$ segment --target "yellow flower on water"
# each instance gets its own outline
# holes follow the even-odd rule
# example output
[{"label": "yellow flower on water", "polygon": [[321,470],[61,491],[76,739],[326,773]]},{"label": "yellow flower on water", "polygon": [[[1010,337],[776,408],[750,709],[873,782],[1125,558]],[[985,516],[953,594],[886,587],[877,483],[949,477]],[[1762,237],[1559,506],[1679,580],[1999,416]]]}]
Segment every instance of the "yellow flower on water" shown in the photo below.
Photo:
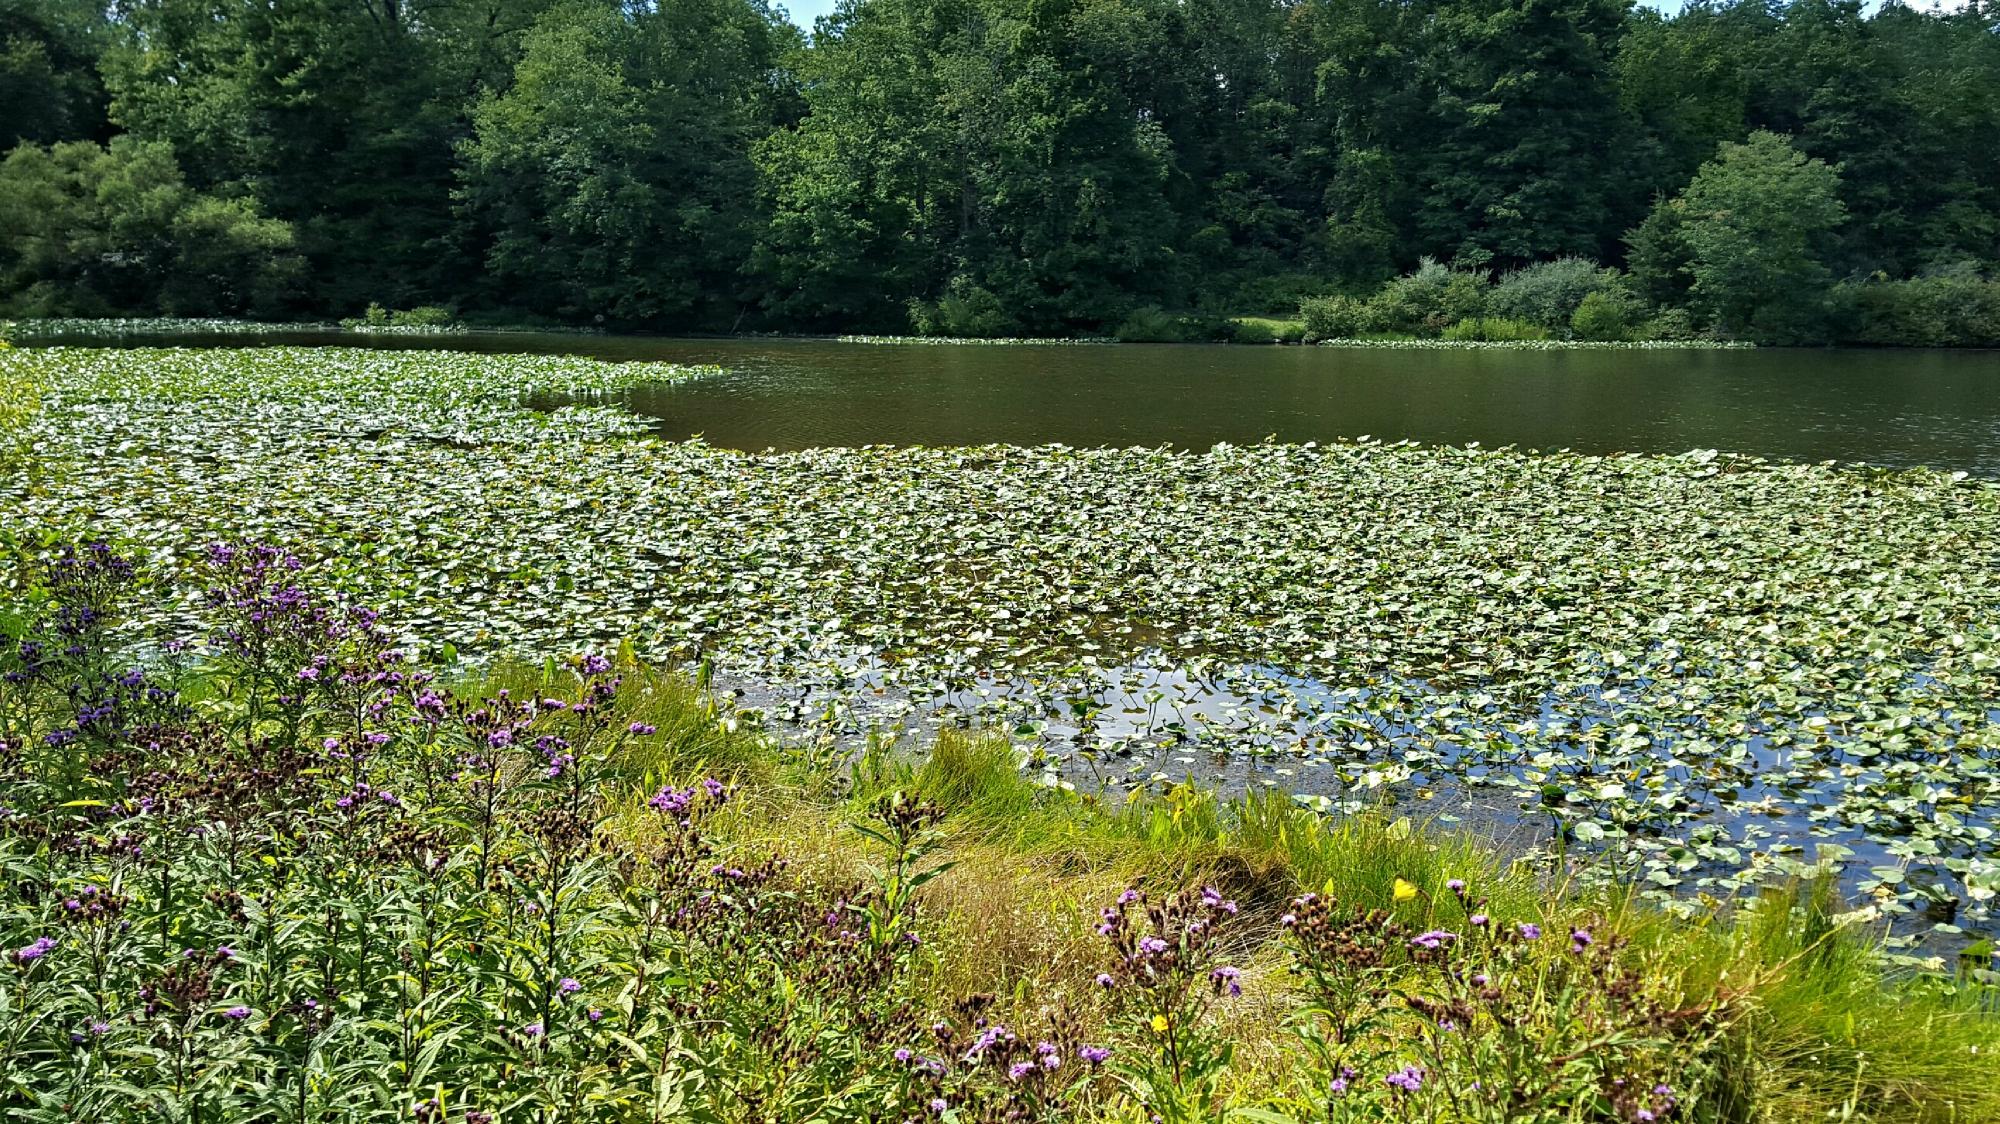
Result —
[{"label": "yellow flower on water", "polygon": [[1419,890],[1415,885],[1401,878],[1397,878],[1394,882],[1392,891],[1394,900],[1399,902],[1409,900],[1418,896]]},{"label": "yellow flower on water", "polygon": [[1165,1033],[1169,1027],[1169,1023],[1165,1015],[1161,1014],[1156,1014],[1151,1021],[1151,1026],[1152,1030],[1158,1033]]}]

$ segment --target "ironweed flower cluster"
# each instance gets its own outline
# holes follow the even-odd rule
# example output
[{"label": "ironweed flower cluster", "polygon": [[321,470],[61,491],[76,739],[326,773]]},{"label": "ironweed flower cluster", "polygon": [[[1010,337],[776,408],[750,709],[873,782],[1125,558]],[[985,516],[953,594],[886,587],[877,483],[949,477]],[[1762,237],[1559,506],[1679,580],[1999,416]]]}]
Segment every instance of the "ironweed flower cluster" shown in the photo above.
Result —
[{"label": "ironweed flower cluster", "polygon": [[884,809],[886,879],[881,885],[822,887],[797,877],[782,859],[732,855],[707,834],[705,823],[736,791],[725,778],[654,782],[645,826],[606,827],[624,793],[625,747],[660,735],[627,711],[620,670],[608,656],[586,655],[476,697],[461,697],[399,649],[374,614],[311,590],[303,562],[277,547],[217,545],[189,569],[202,580],[203,642],[171,646],[205,697],[200,715],[180,701],[174,680],[125,647],[119,602],[145,588],[142,570],[108,547],[57,551],[0,683],[0,863],[21,874],[0,891],[0,938],[15,990],[0,1043],[0,1116],[59,1095],[68,1118],[359,1120],[630,1119],[623,1106],[696,1095],[759,1119],[804,1116],[834,1087],[875,1110],[909,1079],[889,1053],[929,1034],[910,980],[921,950],[914,905],[937,812],[915,801]]},{"label": "ironweed flower cluster", "polygon": [[1109,945],[1112,961],[1095,979],[1108,1006],[1110,1023],[1121,1049],[1121,1072],[1148,1111],[1162,1121],[1207,1119],[1214,1109],[1215,1082],[1230,1062],[1232,1045],[1208,1016],[1216,1001],[1241,995],[1240,970],[1218,961],[1226,931],[1241,910],[1214,887],[1172,893],[1157,903],[1135,886],[1100,911],[1097,931]]},{"label": "ironweed flower cluster", "polygon": [[[1330,1120],[1377,1118],[1426,1119],[1442,1113],[1454,1120],[1504,1122],[1571,1120],[1586,1105],[1612,1105],[1617,1119],[1636,1122],[1673,1120],[1683,1103],[1664,1082],[1670,1068],[1699,1075],[1730,1016],[1720,1004],[1676,1008],[1666,990],[1621,957],[1622,938],[1599,939],[1589,924],[1576,926],[1567,945],[1544,941],[1537,922],[1496,923],[1462,880],[1448,881],[1460,921],[1411,935],[1383,910],[1339,907],[1327,896],[1308,894],[1294,900],[1283,918],[1295,970],[1312,998],[1298,1031],[1319,1062],[1321,1092],[1313,1095],[1315,1114]],[[1381,1075],[1372,1095],[1355,1078],[1372,1071]]]}]

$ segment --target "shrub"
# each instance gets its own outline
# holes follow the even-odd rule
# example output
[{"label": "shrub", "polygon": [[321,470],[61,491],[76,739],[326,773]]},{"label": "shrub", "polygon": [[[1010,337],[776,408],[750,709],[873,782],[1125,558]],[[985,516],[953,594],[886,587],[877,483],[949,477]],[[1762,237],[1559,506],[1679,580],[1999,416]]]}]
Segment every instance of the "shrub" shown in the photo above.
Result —
[{"label": "shrub", "polygon": [[1377,329],[1431,336],[1439,335],[1449,325],[1486,315],[1489,286],[1483,274],[1453,269],[1426,257],[1414,272],[1388,282],[1369,302],[1370,316]]},{"label": "shrub", "polygon": [[1299,315],[1303,325],[1303,338],[1309,341],[1352,338],[1378,330],[1372,309],[1367,302],[1346,295],[1330,295],[1303,299],[1299,306]]},{"label": "shrub", "polygon": [[1448,341],[1507,342],[1547,340],[1550,334],[1547,330],[1537,325],[1500,317],[1474,317],[1461,320],[1447,327],[1441,337]]},{"label": "shrub", "polygon": [[452,325],[454,321],[452,313],[442,306],[427,305],[391,313],[391,322],[394,326],[407,327],[443,327]]},{"label": "shrub", "polygon": [[918,335],[987,338],[1018,334],[1020,325],[997,295],[962,276],[953,279],[944,295],[935,302],[911,301],[909,311],[913,329]]},{"label": "shrub", "polygon": [[2000,347],[2000,281],[1986,280],[1972,267],[1962,266],[1930,276],[1901,281],[1877,280],[1839,285],[1833,294],[1839,322],[1844,325],[1839,342],[1871,345],[1937,347]]},{"label": "shrub", "polygon": [[1685,341],[1703,339],[1705,334],[1698,328],[1690,311],[1682,307],[1668,307],[1660,310],[1641,325],[1640,333],[1643,338],[1670,341]]},{"label": "shrub", "polygon": [[1615,342],[1629,339],[1632,334],[1633,302],[1619,294],[1600,291],[1586,294],[1569,318],[1570,331],[1579,339],[1600,342]]},{"label": "shrub", "polygon": [[455,318],[449,310],[441,306],[427,305],[405,310],[391,310],[376,302],[371,302],[361,317],[347,318],[340,321],[341,327],[353,330],[409,329],[447,329],[455,326]]},{"label": "shrub", "polygon": [[1234,342],[1248,344],[1297,343],[1302,341],[1305,331],[1304,323],[1296,320],[1255,317],[1240,317],[1230,321],[1230,337]]},{"label": "shrub", "polygon": [[1171,343],[1225,340],[1233,337],[1234,325],[1228,319],[1198,314],[1170,314],[1154,306],[1144,306],[1129,313],[1112,332],[1116,339],[1125,342],[1148,342]]},{"label": "shrub", "polygon": [[1183,338],[1179,319],[1154,306],[1146,306],[1134,310],[1123,319],[1114,330],[1113,335],[1123,342],[1181,342]]},{"label": "shrub", "polygon": [[1564,257],[1514,270],[1504,275],[1492,288],[1486,308],[1491,314],[1558,330],[1570,327],[1574,315],[1585,299],[1593,295],[1622,300],[1627,295],[1623,278],[1617,270],[1599,267],[1594,261],[1579,257]]}]

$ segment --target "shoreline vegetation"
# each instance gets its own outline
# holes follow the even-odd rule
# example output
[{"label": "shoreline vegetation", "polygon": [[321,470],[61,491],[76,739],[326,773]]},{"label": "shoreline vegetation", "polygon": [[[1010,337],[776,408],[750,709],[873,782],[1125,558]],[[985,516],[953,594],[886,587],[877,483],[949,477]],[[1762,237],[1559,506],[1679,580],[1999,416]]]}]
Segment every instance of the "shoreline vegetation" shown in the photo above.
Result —
[{"label": "shoreline vegetation", "polygon": [[385,332],[496,321],[651,334],[784,333],[1261,342],[1391,335],[1478,341],[1731,339],[1776,346],[2000,347],[1999,53],[1990,5],[1721,0],[1668,13],[1602,0],[1529,10],[1517,0],[1310,0],[1193,6],[1174,0],[1068,0],[1031,18],[1016,0],[854,0],[805,29],[762,1],[433,0],[423,19],[331,4],[272,18],[214,19],[201,0],[8,0],[0,79],[16,112],[0,125],[0,316],[155,314],[369,324]]},{"label": "shoreline vegetation", "polygon": [[[470,333],[525,334],[580,331],[524,325],[476,325],[456,323],[398,324],[352,321],[342,323],[249,321],[222,319],[153,317],[145,318],[65,318],[0,321],[0,338],[31,345],[54,341],[186,335],[250,336],[295,333],[407,336],[450,336]],[[1550,339],[1492,341],[1369,336],[1310,340],[1323,347],[1429,350],[1494,348],[1524,350],[1611,349],[1746,349],[1758,346],[1747,341],[1694,340],[1603,341]],[[992,338],[870,335],[792,336],[774,333],[751,333],[722,339],[822,340],[864,345],[1063,346],[1095,346],[1131,342],[1112,337],[1043,338],[1035,337]],[[1206,342],[1249,344],[1302,343],[1303,322],[1261,321],[1278,327]]]},{"label": "shoreline vegetation", "polygon": [[300,561],[273,546],[213,544],[182,571],[204,621],[147,660],[120,642],[132,609],[178,584],[111,546],[44,542],[13,569],[0,722],[8,805],[0,830],[12,890],[0,902],[5,960],[2,1106],[96,1120],[468,1121],[814,1120],[1359,1122],[1972,1121],[2000,1114],[1991,1058],[2000,1045],[1991,966],[1973,961],[1954,974],[1888,972],[1874,938],[1841,914],[1825,876],[1781,885],[1699,918],[1672,918],[1617,890],[1552,883],[1462,834],[1441,835],[1382,811],[1327,818],[1272,794],[1225,801],[1190,785],[1114,803],[1032,782],[1005,736],[944,730],[921,752],[879,744],[848,760],[770,737],[695,684],[617,653],[440,667],[404,652],[386,619],[315,587]]}]

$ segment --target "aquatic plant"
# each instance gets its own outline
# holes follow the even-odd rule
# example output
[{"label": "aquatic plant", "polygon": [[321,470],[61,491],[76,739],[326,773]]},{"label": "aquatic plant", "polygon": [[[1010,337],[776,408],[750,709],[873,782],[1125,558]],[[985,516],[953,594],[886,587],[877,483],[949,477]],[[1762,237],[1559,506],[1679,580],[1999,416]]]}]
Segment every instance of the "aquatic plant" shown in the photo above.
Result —
[{"label": "aquatic plant", "polygon": [[1173,450],[871,449],[749,456],[629,436],[640,420],[604,406],[537,413],[520,402],[690,373],[577,360],[279,349],[244,352],[17,350],[0,364],[50,388],[32,427],[49,487],[13,486],[8,528],[83,516],[140,529],[158,549],[182,554],[236,532],[313,544],[315,573],[393,611],[405,633],[467,653],[552,650],[627,637],[646,658],[704,664],[781,720],[850,737],[920,722],[999,722],[1035,744],[1024,765],[1050,785],[1145,787],[1200,773],[1230,784],[1273,784],[1325,808],[1362,809],[1383,798],[1473,804],[1538,827],[1551,863],[1594,877],[1633,879],[1662,899],[1753,897],[1767,883],[1838,866],[1862,913],[1936,940],[1985,928],[2000,881],[1993,835],[2000,589],[1974,580],[2000,540],[2000,489],[1956,474],[1765,462],[1714,454],[1605,457],[1358,443]]}]

